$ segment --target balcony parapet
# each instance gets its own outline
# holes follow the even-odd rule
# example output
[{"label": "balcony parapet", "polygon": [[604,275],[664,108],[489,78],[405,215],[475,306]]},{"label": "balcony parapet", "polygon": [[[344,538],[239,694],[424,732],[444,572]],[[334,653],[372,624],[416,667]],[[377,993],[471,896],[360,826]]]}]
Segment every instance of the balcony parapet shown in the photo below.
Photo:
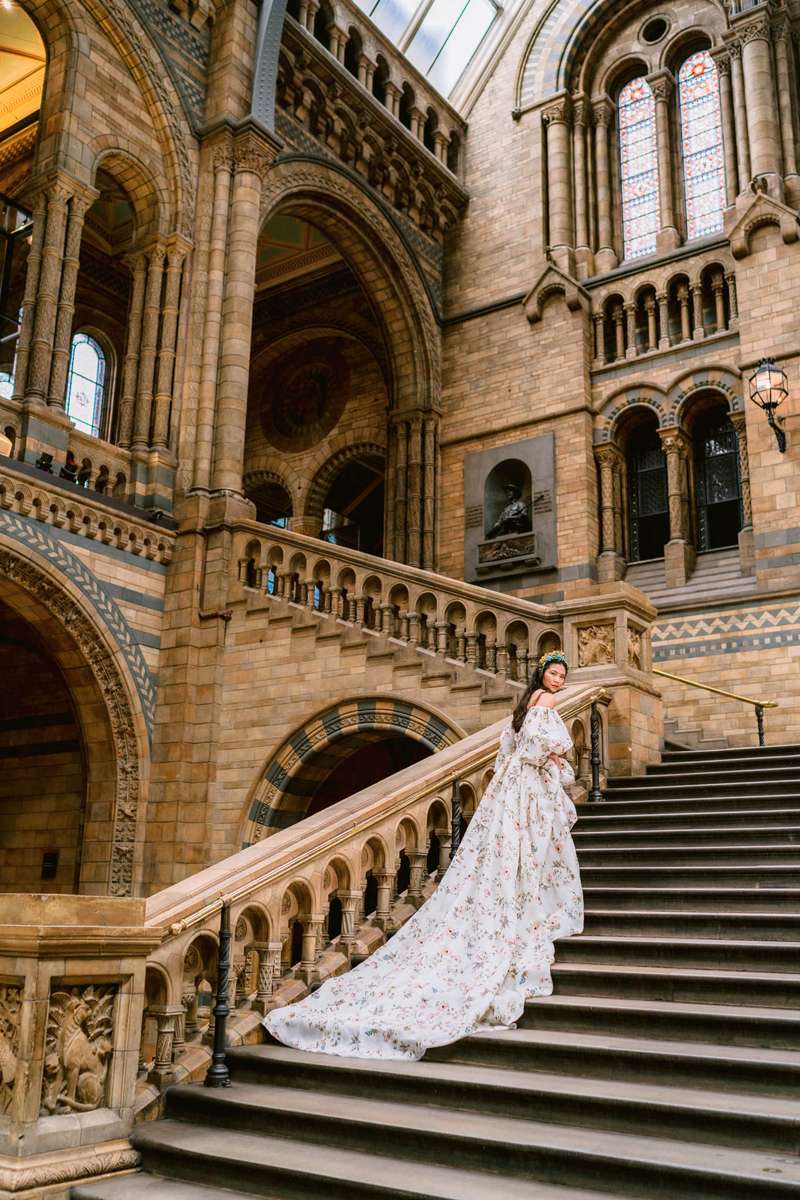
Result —
[{"label": "balcony parapet", "polygon": [[[409,217],[425,234],[439,241],[458,221],[468,197],[458,178],[466,125],[380,34],[359,9],[348,7],[348,27],[332,52],[310,30],[288,15],[285,20],[278,75],[277,106],[344,163],[356,171],[395,208]],[[360,46],[373,46],[374,61],[365,50],[359,49],[357,75],[344,64],[351,61],[346,45],[358,37]],[[375,94],[375,72],[380,64],[383,73],[379,99]]]}]

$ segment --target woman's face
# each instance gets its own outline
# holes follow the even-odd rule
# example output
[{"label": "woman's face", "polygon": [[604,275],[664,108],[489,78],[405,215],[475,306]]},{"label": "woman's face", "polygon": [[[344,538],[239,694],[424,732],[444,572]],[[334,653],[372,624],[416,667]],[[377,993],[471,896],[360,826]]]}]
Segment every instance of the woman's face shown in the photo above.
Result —
[{"label": "woman's face", "polygon": [[548,665],[542,676],[543,685],[549,692],[556,692],[562,689],[565,683],[566,677],[566,669],[563,664],[555,662]]}]

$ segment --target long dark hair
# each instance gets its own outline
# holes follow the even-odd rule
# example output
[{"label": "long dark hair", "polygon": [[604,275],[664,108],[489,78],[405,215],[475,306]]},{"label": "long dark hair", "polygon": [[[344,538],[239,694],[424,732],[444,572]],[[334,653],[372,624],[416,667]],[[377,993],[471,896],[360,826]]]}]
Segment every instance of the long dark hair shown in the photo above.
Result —
[{"label": "long dark hair", "polygon": [[558,661],[568,670],[566,662],[559,658],[545,662],[544,668],[537,664],[528,684],[513,712],[512,719],[512,725],[515,732],[519,731],[526,715],[531,697],[538,690],[544,688],[543,680],[544,674],[553,661]]}]

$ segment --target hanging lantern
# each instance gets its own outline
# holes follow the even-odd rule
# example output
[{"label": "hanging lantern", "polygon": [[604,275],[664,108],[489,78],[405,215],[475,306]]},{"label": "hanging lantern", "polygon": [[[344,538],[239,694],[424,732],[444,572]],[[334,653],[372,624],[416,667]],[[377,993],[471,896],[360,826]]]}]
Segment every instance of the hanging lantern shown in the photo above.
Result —
[{"label": "hanging lantern", "polygon": [[788,382],[786,374],[772,359],[763,358],[749,380],[750,396],[751,400],[766,413],[767,419],[775,435],[779,450],[782,454],[786,449],[786,436],[775,420],[775,412],[788,396]]}]

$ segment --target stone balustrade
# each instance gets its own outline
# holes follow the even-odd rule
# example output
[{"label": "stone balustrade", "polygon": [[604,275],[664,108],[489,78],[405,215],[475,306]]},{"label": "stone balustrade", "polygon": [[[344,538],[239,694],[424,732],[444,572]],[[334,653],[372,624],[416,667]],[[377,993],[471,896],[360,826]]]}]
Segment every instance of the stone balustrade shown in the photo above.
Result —
[{"label": "stone balustrade", "polygon": [[738,312],[735,274],[732,259],[727,249],[717,249],[664,264],[649,271],[641,269],[606,278],[600,286],[587,288],[591,294],[594,329],[594,370],[637,358],[738,330]]},{"label": "stone balustrade", "polygon": [[356,5],[342,0],[331,24],[321,23],[318,5],[301,0],[296,17],[287,15],[281,47],[277,92],[280,119],[289,118],[367,180],[390,203],[429,236],[438,240],[457,222],[468,198],[459,181],[466,124],[405,60]]}]

